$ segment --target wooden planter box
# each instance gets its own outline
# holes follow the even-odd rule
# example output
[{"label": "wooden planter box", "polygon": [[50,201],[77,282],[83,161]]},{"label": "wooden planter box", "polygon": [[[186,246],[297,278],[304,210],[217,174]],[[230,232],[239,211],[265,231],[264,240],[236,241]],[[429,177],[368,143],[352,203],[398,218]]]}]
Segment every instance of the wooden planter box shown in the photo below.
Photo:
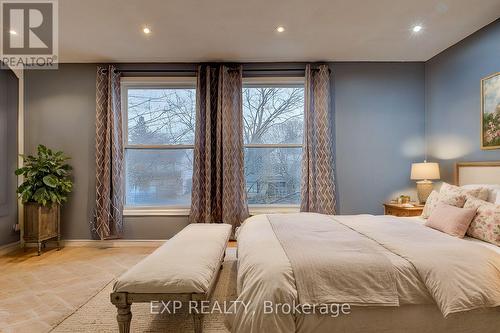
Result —
[{"label": "wooden planter box", "polygon": [[34,203],[26,203],[24,206],[24,239],[25,245],[29,243],[36,243],[38,247],[38,255],[40,255],[42,246],[46,240],[57,239],[57,246],[60,247],[60,206],[56,204],[47,207]]}]

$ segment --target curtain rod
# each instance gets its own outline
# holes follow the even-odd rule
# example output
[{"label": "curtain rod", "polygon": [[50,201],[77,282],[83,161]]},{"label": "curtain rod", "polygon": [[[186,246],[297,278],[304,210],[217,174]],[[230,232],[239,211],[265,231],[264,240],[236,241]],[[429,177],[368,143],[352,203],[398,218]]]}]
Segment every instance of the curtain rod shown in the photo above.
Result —
[{"label": "curtain rod", "polygon": [[[126,73],[196,73],[199,71],[196,69],[127,69],[116,69],[115,72]],[[276,72],[291,71],[296,72],[305,70],[305,68],[293,68],[273,69],[268,68],[264,69],[243,69],[243,72]]]}]

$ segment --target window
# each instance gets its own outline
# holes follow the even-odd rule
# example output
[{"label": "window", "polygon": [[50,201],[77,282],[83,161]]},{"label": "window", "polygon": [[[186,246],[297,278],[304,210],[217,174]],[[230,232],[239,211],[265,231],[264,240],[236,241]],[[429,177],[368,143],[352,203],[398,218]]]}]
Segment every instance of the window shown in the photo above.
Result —
[{"label": "window", "polygon": [[298,205],[300,201],[300,184],[303,130],[304,106],[304,90],[303,79],[294,78],[274,80],[252,79],[244,80],[243,97],[244,135],[245,153],[245,172],[247,195],[249,205],[274,205],[279,206]]},{"label": "window", "polygon": [[156,207],[189,207],[191,198],[195,120],[195,105],[196,95],[194,78],[150,78],[146,79],[124,78],[122,82],[122,104],[124,108],[125,124],[124,134],[125,146],[125,204],[127,208]]},{"label": "window", "polygon": [[[186,214],[190,205],[192,184],[194,138],[196,113],[195,109],[196,93],[194,78],[122,78],[122,106],[124,110],[125,182],[125,204],[128,214]],[[304,104],[304,87],[302,78],[264,79],[244,78],[243,99],[245,173],[248,202],[254,212],[256,206],[278,206],[285,207],[298,205],[300,201],[300,184],[303,130]]]}]

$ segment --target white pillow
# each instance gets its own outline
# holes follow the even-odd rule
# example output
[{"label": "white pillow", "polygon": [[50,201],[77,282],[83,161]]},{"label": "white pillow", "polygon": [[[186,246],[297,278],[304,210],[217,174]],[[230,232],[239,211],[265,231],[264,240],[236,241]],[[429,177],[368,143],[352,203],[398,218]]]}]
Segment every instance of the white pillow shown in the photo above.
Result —
[{"label": "white pillow", "polygon": [[491,203],[500,204],[500,185],[492,184],[468,184],[470,185],[465,185],[460,187],[464,189],[469,189],[486,188],[488,189],[489,195],[486,201],[490,202]]}]

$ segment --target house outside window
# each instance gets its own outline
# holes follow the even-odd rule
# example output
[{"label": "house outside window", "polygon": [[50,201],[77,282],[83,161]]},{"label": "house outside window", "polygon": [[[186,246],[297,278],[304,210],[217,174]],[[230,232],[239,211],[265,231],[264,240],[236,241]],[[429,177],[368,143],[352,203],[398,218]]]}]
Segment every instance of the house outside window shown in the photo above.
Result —
[{"label": "house outside window", "polygon": [[172,209],[187,212],[191,199],[195,121],[196,83],[195,78],[156,78],[123,78],[122,83],[122,105],[124,112],[125,184],[125,209]]},{"label": "house outside window", "polygon": [[256,207],[265,207],[269,208],[278,207],[297,207],[300,203],[300,184],[304,118],[304,87],[303,78],[244,78],[243,97],[244,135],[245,153],[245,173],[248,202],[251,210]]},{"label": "house outside window", "polygon": [[[196,115],[196,79],[192,77],[186,78],[171,78],[150,77],[146,78],[122,78],[122,104],[124,120],[125,178],[125,215],[188,215],[191,198],[195,125]],[[243,94],[244,147],[246,188],[250,213],[289,210],[297,210],[300,203],[300,184],[304,113],[304,87],[303,78],[244,78]]]}]

